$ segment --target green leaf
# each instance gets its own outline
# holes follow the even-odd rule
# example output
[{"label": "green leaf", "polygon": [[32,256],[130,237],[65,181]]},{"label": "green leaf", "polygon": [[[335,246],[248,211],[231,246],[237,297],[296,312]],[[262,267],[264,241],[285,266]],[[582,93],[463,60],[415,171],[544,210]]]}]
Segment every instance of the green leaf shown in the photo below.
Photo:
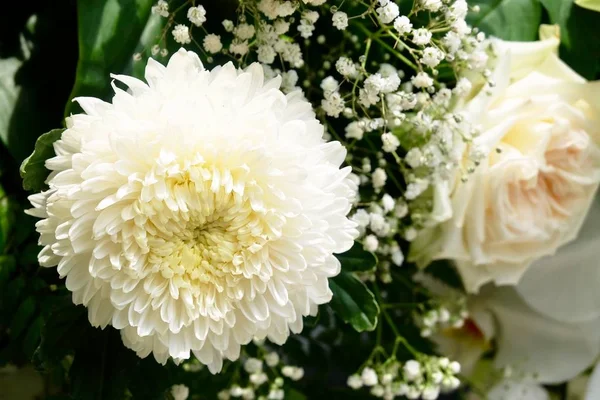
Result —
[{"label": "green leaf", "polygon": [[64,358],[67,354],[72,354],[81,343],[87,341],[83,334],[89,329],[89,324],[85,307],[81,306],[76,306],[72,303],[70,294],[57,300],[45,317],[45,323],[41,331],[41,341],[34,355],[34,362],[38,368],[43,369],[49,368],[53,364],[58,362]]},{"label": "green leaf", "polygon": [[3,24],[2,50],[0,56],[5,58],[0,60],[0,141],[5,145],[7,152],[0,155],[6,165],[17,166],[30,153],[38,136],[61,124],[65,104],[73,84],[77,59],[77,47],[75,11],[73,1],[60,1],[41,5],[16,5],[13,19]]},{"label": "green leaf", "polygon": [[12,273],[16,267],[16,261],[13,255],[0,255],[0,293],[4,294],[3,289],[4,285],[8,282],[10,277]]},{"label": "green leaf", "polygon": [[481,10],[477,13],[471,13],[467,20],[472,26],[477,27],[487,33],[505,40],[518,41],[533,41],[538,39],[538,31],[542,16],[542,11],[539,0],[470,0],[468,5],[473,6],[478,5]]},{"label": "green leaf", "polygon": [[2,296],[0,298],[0,312],[3,314],[7,313],[10,315],[12,315],[14,309],[19,305],[19,301],[24,291],[26,284],[25,280],[22,276],[18,276],[7,284],[2,292]]},{"label": "green leaf", "polygon": [[16,57],[0,60],[0,139],[10,150],[11,144],[9,138],[9,127],[11,119],[17,100],[20,90],[19,86],[15,83],[15,74],[24,62]]},{"label": "green leaf", "polygon": [[55,129],[42,135],[37,139],[33,153],[22,162],[20,169],[20,174],[23,179],[23,186],[26,190],[37,191],[41,191],[45,185],[45,180],[49,173],[45,166],[45,161],[55,155],[53,145],[54,142],[60,138],[64,129]]},{"label": "green leaf", "polygon": [[338,276],[329,280],[329,286],[333,293],[333,297],[330,303],[331,307],[340,318],[351,325],[358,332],[374,330],[377,324],[377,320],[379,312],[379,306],[372,292],[367,288],[365,284],[352,274],[347,272],[342,271]]},{"label": "green leaf", "polygon": [[28,325],[33,316],[36,309],[36,305],[33,297],[27,297],[14,312],[12,320],[10,326],[10,335],[12,338],[14,340],[20,336],[23,331]]},{"label": "green leaf", "polygon": [[10,241],[10,237],[12,232],[15,221],[15,216],[18,211],[10,197],[7,196],[0,186],[0,254],[7,252],[7,245]]},{"label": "green leaf", "polygon": [[341,263],[343,271],[353,272],[362,271],[368,271],[374,269],[377,264],[377,258],[373,253],[366,251],[360,243],[355,242],[352,248],[343,254],[335,255]]},{"label": "green leaf", "polygon": [[145,74],[145,68],[150,52],[149,50],[156,42],[165,25],[166,19],[156,14],[151,14],[143,31],[134,52],[142,55],[142,59],[135,61],[132,55],[129,59],[121,73],[133,76],[139,79],[143,79]]},{"label": "green leaf", "polygon": [[134,352],[124,347],[119,332],[111,327],[104,330],[89,328],[86,333],[86,344],[81,346],[76,350],[73,363],[70,368],[69,375],[71,379],[72,387],[71,393],[74,398],[80,400],[111,400],[124,398],[131,372],[136,366],[139,359]]},{"label": "green leaf", "polygon": [[597,12],[574,5],[573,0],[541,0],[549,15],[551,23],[560,25],[560,30],[561,40],[560,55],[563,60],[581,75],[587,79],[591,80],[596,78],[596,73],[600,65],[600,29],[597,28],[600,21],[600,16]]},{"label": "green leaf", "polygon": [[39,344],[41,332],[43,321],[42,317],[38,315],[29,326],[29,327],[25,336],[23,339],[23,351],[25,355],[29,358],[31,358],[35,352]]},{"label": "green leaf", "polygon": [[[150,18],[150,13],[154,0],[78,0],[77,5],[79,28],[79,45],[80,51],[75,84],[71,93],[70,99],[80,96],[90,96],[107,99],[111,93],[110,78],[110,73],[122,73],[127,70],[133,70],[131,64],[134,54],[147,43],[150,43],[162,26],[154,18]],[[65,112],[67,116],[79,110],[75,103],[68,102]]]},{"label": "green leaf", "polygon": [[305,395],[297,390],[292,388],[291,388],[286,391],[286,396],[284,397],[288,400],[305,400],[307,399],[306,395]]}]

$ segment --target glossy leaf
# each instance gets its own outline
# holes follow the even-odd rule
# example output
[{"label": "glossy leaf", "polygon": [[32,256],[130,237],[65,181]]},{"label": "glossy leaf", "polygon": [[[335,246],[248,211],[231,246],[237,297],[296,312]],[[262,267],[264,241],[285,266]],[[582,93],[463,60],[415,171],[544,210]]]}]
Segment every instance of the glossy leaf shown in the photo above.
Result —
[{"label": "glossy leaf", "polygon": [[[132,70],[131,63],[134,55],[145,43],[150,41],[160,29],[160,24],[156,24],[156,19],[150,17],[150,13],[154,0],[79,0],[77,9],[79,26],[79,45],[80,51],[75,84],[71,93],[70,99],[80,96],[90,96],[107,99],[111,93],[110,78],[111,73],[124,73],[127,69]],[[74,102],[69,102],[65,110],[66,115],[79,111],[79,107]],[[150,30],[145,32],[150,21]]]},{"label": "glossy leaf", "polygon": [[45,161],[54,156],[53,143],[60,138],[64,129],[55,129],[40,136],[36,142],[34,152],[22,162],[20,169],[20,173],[23,180],[23,186],[26,190],[39,191],[43,189],[45,185],[45,180],[49,173],[45,166]]},{"label": "glossy leaf", "polygon": [[0,255],[0,293],[2,293],[4,285],[6,285],[12,273],[16,268],[16,262],[14,256],[10,255]]},{"label": "glossy leaf", "polygon": [[11,57],[11,58],[0,60],[0,139],[4,145],[10,148],[9,132],[9,128],[12,114],[14,110],[20,89],[20,88],[15,81],[15,75],[22,64],[22,60],[20,60],[16,57]]},{"label": "glossy leaf", "polygon": [[342,264],[342,270],[350,272],[367,271],[374,269],[377,264],[377,258],[373,253],[366,251],[360,243],[355,242],[352,248],[343,254],[335,255]]},{"label": "glossy leaf", "polygon": [[330,303],[331,307],[340,318],[351,325],[358,332],[374,330],[376,326],[379,312],[379,307],[372,292],[367,288],[365,284],[352,274],[346,272],[342,272],[337,276],[329,280],[329,286],[333,293],[333,297]]},{"label": "glossy leaf", "polygon": [[505,40],[518,41],[532,41],[538,39],[538,31],[542,16],[542,10],[539,0],[469,0],[469,6],[480,6],[480,11],[469,15],[468,21],[472,26],[477,27],[487,33]]},{"label": "glossy leaf", "polygon": [[561,43],[560,52],[561,59],[564,61],[585,78],[590,80],[595,79],[596,75],[600,68],[600,30],[597,25],[600,23],[600,15],[598,12],[575,5],[572,0],[541,0],[541,2],[546,9],[550,18],[550,22],[560,26]]},{"label": "glossy leaf", "polygon": [[[75,69],[77,57],[77,44],[75,20],[76,11],[71,0],[58,2],[27,2],[27,12],[19,5],[4,17],[8,20],[15,17],[15,22],[2,21],[3,34],[0,49],[0,140],[11,157],[7,157],[6,164],[17,166],[30,153],[38,136],[43,133],[60,126],[65,104],[74,81]],[[5,152],[0,157],[5,158]]]},{"label": "glossy leaf", "polygon": [[4,192],[0,186],[0,255],[7,251],[7,245],[10,240],[10,236],[13,229],[15,218],[15,213],[18,212],[10,198]]}]

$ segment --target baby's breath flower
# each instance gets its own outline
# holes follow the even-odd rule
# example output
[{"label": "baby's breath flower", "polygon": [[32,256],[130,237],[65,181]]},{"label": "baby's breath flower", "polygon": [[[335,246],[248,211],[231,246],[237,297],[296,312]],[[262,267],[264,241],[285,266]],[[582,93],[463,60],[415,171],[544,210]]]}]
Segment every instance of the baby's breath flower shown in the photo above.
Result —
[{"label": "baby's breath flower", "polygon": [[394,24],[393,25],[400,35],[404,35],[410,32],[411,32],[413,26],[410,20],[407,16],[400,16],[394,20]]},{"label": "baby's breath flower", "polygon": [[383,144],[382,149],[386,152],[391,153],[395,151],[399,147],[400,143],[399,139],[394,135],[388,132],[389,133],[384,133],[381,138]]},{"label": "baby's breath flower", "polygon": [[259,373],[254,373],[249,376],[249,380],[252,384],[256,386],[260,386],[266,382],[268,381],[268,375],[263,372],[257,372]]},{"label": "baby's breath flower", "polygon": [[199,6],[189,8],[187,13],[187,17],[190,22],[196,26],[200,27],[205,21],[206,23],[206,12],[205,8],[201,5],[197,5]]},{"label": "baby's breath flower", "polygon": [[282,19],[278,19],[273,24],[276,34],[279,35],[285,34],[289,30],[290,24],[286,21]]},{"label": "baby's breath flower", "polygon": [[428,11],[432,12],[436,12],[439,11],[442,6],[443,5],[441,0],[420,0],[422,7]]},{"label": "baby's breath flower", "polygon": [[238,55],[242,56],[248,53],[249,49],[248,42],[246,41],[242,41],[238,39],[234,39],[230,45],[229,47],[229,51],[234,54],[238,54]]},{"label": "baby's breath flower", "polygon": [[209,34],[204,37],[203,42],[203,46],[206,51],[213,54],[217,53],[221,51],[223,47],[220,36],[215,34]]},{"label": "baby's breath flower", "polygon": [[332,18],[333,26],[339,30],[345,30],[348,26],[348,16],[345,12],[339,11],[338,11],[333,14]]},{"label": "baby's breath flower", "polygon": [[288,366],[284,366],[281,370],[282,375],[288,377],[294,381],[297,381],[301,379],[304,375],[304,369],[300,367]]},{"label": "baby's breath flower", "polygon": [[276,55],[276,53],[273,47],[269,45],[259,45],[257,51],[257,58],[259,62],[266,64],[270,64],[274,62]]},{"label": "baby's breath flower", "polygon": [[428,47],[424,49],[423,54],[420,60],[421,62],[431,68],[434,68],[440,64],[444,57],[444,53],[438,49],[434,47]]},{"label": "baby's breath flower", "polygon": [[244,370],[250,374],[255,373],[262,371],[263,362],[260,360],[256,358],[248,358],[244,363]]},{"label": "baby's breath flower", "polygon": [[425,72],[419,72],[417,75],[412,78],[411,79],[412,84],[413,83],[415,87],[420,88],[426,88],[430,87],[434,84],[434,80]]},{"label": "baby's breath flower", "polygon": [[339,117],[340,113],[344,110],[345,104],[344,106],[344,101],[339,92],[331,92],[322,100],[321,105],[322,109],[326,112],[327,115],[335,118]]},{"label": "baby's breath flower", "polygon": [[[371,252],[375,252],[378,249],[379,245],[379,241],[375,235],[367,235],[364,240],[364,249]],[[370,385],[365,382],[365,385],[370,386]],[[364,370],[363,372],[363,377],[364,375]]]},{"label": "baby's breath flower", "polygon": [[234,35],[241,40],[245,40],[250,39],[255,35],[255,27],[252,25],[246,23],[242,23],[235,27],[233,31]]},{"label": "baby's breath flower", "polygon": [[378,385],[371,387],[370,393],[375,397],[383,397],[384,393],[385,395],[385,390],[383,386],[379,385]]},{"label": "baby's breath flower", "polygon": [[419,28],[412,31],[413,36],[412,40],[415,44],[420,46],[424,46],[430,43],[432,36],[432,34],[428,29],[424,28]]},{"label": "baby's breath flower", "polygon": [[264,358],[266,364],[270,367],[274,367],[278,365],[280,360],[279,356],[277,352],[269,352]]},{"label": "baby's breath flower", "polygon": [[376,10],[379,19],[382,23],[386,24],[390,23],[399,16],[399,8],[397,4],[393,1],[387,0],[379,0],[380,6]]},{"label": "baby's breath flower", "polygon": [[188,398],[189,394],[189,389],[186,385],[180,384],[176,384],[178,385],[173,385],[171,388],[171,394],[174,400],[185,400]]},{"label": "baby's breath flower", "polygon": [[230,20],[226,19],[222,21],[222,24],[226,32],[232,32],[234,28],[234,23]]},{"label": "baby's breath flower", "polygon": [[351,388],[355,390],[357,390],[363,387],[363,381],[361,377],[361,376],[354,374],[350,376],[349,376],[347,380],[347,385]]},{"label": "baby's breath flower", "polygon": [[365,386],[373,386],[377,384],[378,382],[378,378],[377,374],[374,369],[370,368],[371,367],[367,367],[362,370],[361,377],[362,381]]},{"label": "baby's breath flower", "polygon": [[373,186],[376,191],[381,189],[384,186],[387,179],[387,175],[384,169],[380,168],[377,168],[373,173],[372,179],[373,181]]},{"label": "baby's breath flower", "polygon": [[281,86],[283,92],[288,93],[289,93],[296,89],[296,85],[299,79],[297,71],[292,69],[285,72],[281,74],[282,81]]},{"label": "baby's breath flower", "polygon": [[191,42],[191,38],[189,32],[189,28],[186,26],[182,24],[177,24],[172,31],[172,35],[173,35],[175,41],[180,44],[188,44]]},{"label": "baby's breath flower", "polygon": [[419,362],[415,360],[409,360],[404,364],[403,368],[403,372],[404,376],[408,381],[412,381],[416,380],[421,377],[421,366]]},{"label": "baby's breath flower", "polygon": [[355,76],[358,72],[356,66],[353,61],[346,57],[341,56],[337,61],[335,65],[338,72],[343,76],[347,77],[351,77]]},{"label": "baby's breath flower", "polygon": [[164,0],[159,0],[156,5],[154,5],[151,9],[151,13],[156,14],[166,18],[169,17],[168,3]]},{"label": "baby's breath flower", "polygon": [[322,81],[320,85],[321,89],[326,92],[333,92],[337,90],[339,83],[336,79],[331,76],[329,76],[322,80]]}]

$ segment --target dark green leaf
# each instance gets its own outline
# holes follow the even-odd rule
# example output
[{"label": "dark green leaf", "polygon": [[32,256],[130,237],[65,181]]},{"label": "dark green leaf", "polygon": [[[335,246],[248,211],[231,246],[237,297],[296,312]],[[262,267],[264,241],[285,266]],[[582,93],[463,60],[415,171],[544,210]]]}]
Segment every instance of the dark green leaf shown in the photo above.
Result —
[{"label": "dark green leaf", "polygon": [[600,13],[590,10],[582,8],[574,4],[572,0],[541,0],[549,15],[551,23],[560,25],[561,44],[560,55],[563,60],[584,77],[591,80],[596,78],[596,73],[600,65],[600,29],[597,28],[600,23]]},{"label": "dark green leaf", "polygon": [[72,354],[82,341],[88,340],[83,335],[89,327],[86,310],[84,307],[72,304],[71,298],[70,294],[58,300],[47,314],[41,335],[41,341],[34,355],[36,367],[43,369],[49,367],[53,364],[58,362],[68,354]]},{"label": "dark green leaf", "polygon": [[19,302],[23,293],[26,284],[25,279],[21,276],[19,276],[14,279],[8,282],[4,289],[0,298],[0,313],[2,314],[7,313],[11,316],[16,307],[20,304]]},{"label": "dark green leaf", "polygon": [[339,317],[346,322],[351,324],[357,332],[368,331],[375,329],[379,312],[379,307],[372,292],[367,288],[365,284],[358,279],[353,274],[342,271],[338,276],[329,280],[329,285],[333,295],[330,305]]},{"label": "dark green leaf", "polygon": [[[77,9],[79,26],[79,45],[80,51],[75,84],[70,97],[72,99],[79,96],[90,96],[107,99],[111,92],[110,81],[110,73],[122,73],[127,69],[132,70],[131,61],[136,51],[150,41],[157,31],[156,19],[150,19],[150,10],[155,0],[79,0]],[[68,102],[66,109],[66,115],[79,111],[74,103]],[[151,26],[146,30],[149,21]]]},{"label": "dark green leaf", "polygon": [[4,285],[8,282],[10,277],[12,273],[16,267],[16,261],[13,255],[8,255],[0,256],[0,293],[4,294],[3,291]]},{"label": "dark green leaf", "polygon": [[343,254],[335,255],[341,263],[343,271],[353,272],[362,271],[368,271],[374,269],[377,264],[377,259],[373,253],[366,251],[360,243],[355,242],[352,248]]},{"label": "dark green leaf", "polygon": [[9,149],[9,128],[11,117],[15,107],[20,89],[17,85],[14,78],[16,73],[23,63],[24,62],[16,57],[11,57],[11,58],[0,60],[0,139]]},{"label": "dark green leaf", "polygon": [[36,191],[41,191],[44,187],[46,179],[49,173],[45,166],[45,161],[55,155],[53,147],[53,143],[60,138],[64,129],[55,129],[42,135],[37,139],[33,153],[22,162],[20,169],[20,173],[23,180],[23,187],[27,190]]},{"label": "dark green leaf", "polygon": [[134,352],[124,347],[119,332],[111,328],[103,330],[90,328],[86,332],[86,344],[81,346],[76,350],[73,363],[70,368],[69,375],[71,379],[72,387],[71,395],[78,400],[111,400],[124,398],[127,385],[132,371],[136,366],[139,359]]},{"label": "dark green leaf", "polygon": [[479,5],[481,12],[469,14],[468,21],[471,25],[480,29],[489,34],[505,40],[518,41],[532,41],[537,39],[539,26],[541,21],[542,14],[541,6],[538,0],[469,0],[469,6]]},{"label": "dark green leaf", "polygon": [[23,351],[25,355],[29,358],[31,358],[39,345],[41,330],[43,323],[42,317],[38,315],[29,326],[28,330],[23,340]]},{"label": "dark green leaf", "polygon": [[138,42],[133,54],[138,53],[142,55],[142,59],[137,61],[130,57],[123,70],[121,73],[133,76],[139,79],[144,79],[145,67],[147,63],[147,59],[150,53],[149,49],[155,44],[161,32],[165,25],[166,19],[154,14],[150,16]]},{"label": "dark green leaf", "polygon": [[286,391],[286,396],[284,397],[288,400],[306,400],[307,398],[304,394],[295,389],[291,388]]},{"label": "dark green leaf", "polygon": [[[20,9],[21,15],[6,15],[2,25],[3,32],[10,30],[9,37],[2,36],[0,51],[0,89],[0,138],[9,153],[0,154],[0,158],[7,158],[6,164],[18,164],[30,153],[36,140],[40,134],[60,125],[65,104],[74,81],[77,51],[75,8],[72,0],[55,2],[28,2],[23,6],[19,4],[15,8]],[[23,7],[28,9],[23,15]],[[11,25],[12,29],[5,26]]]},{"label": "dark green leaf", "polygon": [[32,318],[33,318],[36,307],[35,301],[33,297],[27,297],[14,312],[12,320],[10,326],[10,334],[13,340],[19,337],[24,330],[28,325]]},{"label": "dark green leaf", "polygon": [[11,200],[3,191],[0,186],[0,254],[7,252],[6,246],[9,241],[13,226],[14,226],[15,214],[18,211]]}]

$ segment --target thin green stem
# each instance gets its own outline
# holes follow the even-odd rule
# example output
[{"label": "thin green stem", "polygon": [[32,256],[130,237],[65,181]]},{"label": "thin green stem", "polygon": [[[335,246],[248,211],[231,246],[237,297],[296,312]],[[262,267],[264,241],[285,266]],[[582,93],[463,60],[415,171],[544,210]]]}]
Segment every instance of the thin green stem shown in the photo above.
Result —
[{"label": "thin green stem", "polygon": [[396,57],[401,60],[416,71],[420,70],[414,63],[405,56],[399,52],[383,40],[382,40],[378,34],[373,35],[373,33],[366,28],[362,23],[358,22],[353,23],[371,39],[375,41],[392,53]]}]

